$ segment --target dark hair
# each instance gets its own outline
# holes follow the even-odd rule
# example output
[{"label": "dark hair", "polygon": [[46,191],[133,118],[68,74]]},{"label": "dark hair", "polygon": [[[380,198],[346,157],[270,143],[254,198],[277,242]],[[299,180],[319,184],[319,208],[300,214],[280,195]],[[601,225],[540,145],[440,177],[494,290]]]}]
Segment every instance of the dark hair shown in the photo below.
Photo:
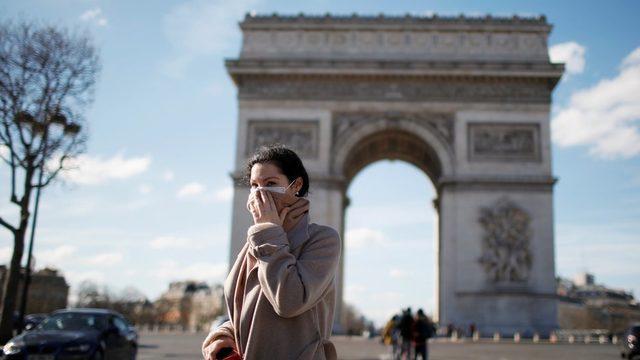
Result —
[{"label": "dark hair", "polygon": [[284,175],[288,178],[289,183],[302,176],[303,184],[297,194],[300,198],[306,196],[309,190],[309,178],[306,170],[300,158],[296,153],[285,146],[280,144],[261,146],[246,162],[244,180],[247,185],[250,184],[251,170],[254,165],[259,163],[261,164],[270,163],[278,167]]}]

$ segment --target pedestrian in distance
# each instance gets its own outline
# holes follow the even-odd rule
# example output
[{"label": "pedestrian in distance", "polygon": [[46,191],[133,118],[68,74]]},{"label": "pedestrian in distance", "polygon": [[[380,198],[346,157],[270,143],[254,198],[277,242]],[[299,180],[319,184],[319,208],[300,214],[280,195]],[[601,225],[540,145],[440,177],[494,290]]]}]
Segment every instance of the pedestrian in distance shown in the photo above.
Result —
[{"label": "pedestrian in distance", "polygon": [[436,330],[434,325],[430,318],[426,315],[422,309],[419,309],[416,315],[413,326],[414,356],[414,360],[417,360],[419,355],[424,360],[428,360],[428,339],[434,336]]},{"label": "pedestrian in distance", "polygon": [[396,360],[400,358],[400,338],[401,340],[399,324],[400,326],[400,316],[396,314],[385,324],[382,335],[383,343],[386,345],[391,345],[392,357],[393,360]]},{"label": "pedestrian in distance", "polygon": [[400,322],[401,348],[401,358],[407,360],[411,359],[412,348],[413,334],[413,323],[414,321],[411,308],[409,306],[405,311],[404,309]]}]

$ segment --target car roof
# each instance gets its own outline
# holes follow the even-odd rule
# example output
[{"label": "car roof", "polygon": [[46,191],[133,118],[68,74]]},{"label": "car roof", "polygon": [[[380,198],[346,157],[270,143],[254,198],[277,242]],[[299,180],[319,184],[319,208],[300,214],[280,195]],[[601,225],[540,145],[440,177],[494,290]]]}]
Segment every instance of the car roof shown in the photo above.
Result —
[{"label": "car roof", "polygon": [[109,309],[97,308],[69,308],[65,309],[55,310],[52,314],[69,313],[95,314],[98,315],[113,315],[122,316],[121,314],[115,311]]}]

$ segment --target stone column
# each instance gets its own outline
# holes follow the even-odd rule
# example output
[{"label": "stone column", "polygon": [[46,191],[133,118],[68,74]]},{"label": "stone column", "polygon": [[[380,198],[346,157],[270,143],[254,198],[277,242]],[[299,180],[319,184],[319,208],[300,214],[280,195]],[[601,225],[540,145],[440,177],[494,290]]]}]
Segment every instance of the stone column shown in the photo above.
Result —
[{"label": "stone column", "polygon": [[230,237],[229,258],[228,269],[230,270],[234,263],[240,251],[246,242],[247,230],[252,224],[253,222],[251,215],[246,208],[246,204],[249,194],[249,189],[246,185],[240,184],[234,178],[234,188],[232,208],[231,239]]},{"label": "stone column", "polygon": [[337,230],[340,235],[341,241],[341,251],[339,267],[336,276],[336,307],[334,317],[334,333],[340,333],[344,329],[342,312],[343,306],[343,290],[345,249],[344,239],[344,216],[346,207],[348,203],[345,192],[343,182],[337,179],[321,178],[311,178],[309,199],[311,203],[310,217],[310,221],[322,225],[329,226]]}]

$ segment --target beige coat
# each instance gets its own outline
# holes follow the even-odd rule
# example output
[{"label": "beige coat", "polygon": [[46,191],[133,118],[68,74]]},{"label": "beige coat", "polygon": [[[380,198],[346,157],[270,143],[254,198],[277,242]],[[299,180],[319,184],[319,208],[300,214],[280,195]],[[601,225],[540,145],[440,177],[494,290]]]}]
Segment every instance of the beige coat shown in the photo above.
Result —
[{"label": "beige coat", "polygon": [[299,359],[304,360],[337,359],[336,349],[329,340],[332,328],[336,300],[335,277],[338,268],[341,245],[338,233],[331,227],[310,223],[306,213],[297,225],[287,232],[279,225],[268,223],[254,225],[249,228],[247,242],[240,252],[225,282],[224,289],[226,304],[230,319],[208,335],[203,344],[203,348],[221,336],[230,336],[235,340],[236,345],[244,359]]}]

